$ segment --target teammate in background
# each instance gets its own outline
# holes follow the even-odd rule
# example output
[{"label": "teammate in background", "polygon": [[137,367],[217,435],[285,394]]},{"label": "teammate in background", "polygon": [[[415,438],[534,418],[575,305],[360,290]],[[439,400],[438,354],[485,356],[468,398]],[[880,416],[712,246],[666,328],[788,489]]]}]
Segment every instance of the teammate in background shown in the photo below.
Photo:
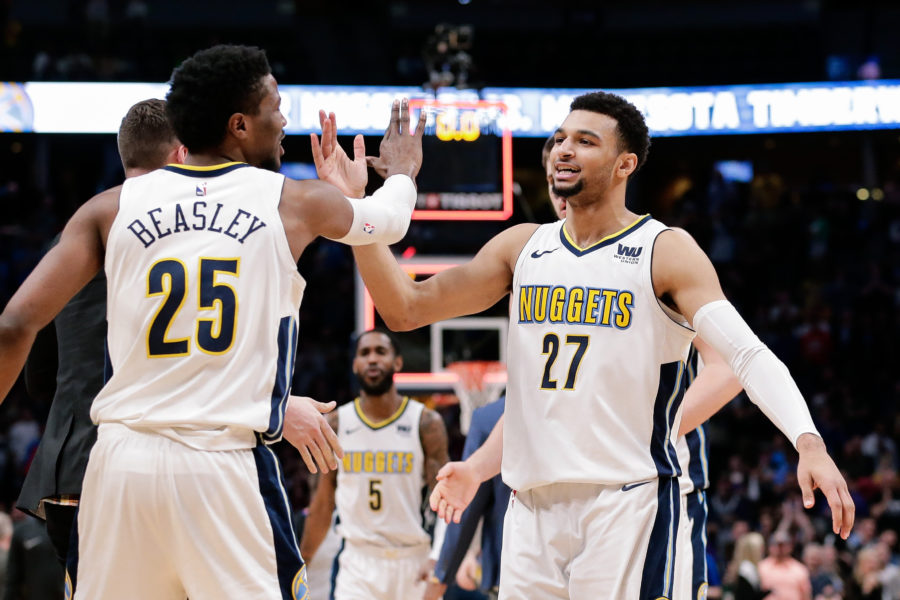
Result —
[{"label": "teammate in background", "polygon": [[[545,225],[521,224],[496,235],[470,262],[417,282],[408,278],[384,244],[353,249],[361,274],[384,320],[393,329],[407,330],[452,317],[480,312],[510,294],[509,372],[502,458],[502,478],[516,491],[505,519],[500,598],[671,598],[675,587],[674,558],[680,508],[674,428],[680,416],[685,361],[695,331],[726,360],[752,398],[799,451],[798,479],[807,509],[814,504],[813,489],[822,488],[832,510],[833,530],[847,538],[855,510],[844,481],[816,431],[803,398],[783,364],[760,342],[722,293],[713,265],[692,239],[624,206],[627,181],[645,160],[650,140],[641,112],[619,96],[598,92],[577,97],[556,135],[550,156],[555,194],[566,198],[567,220]],[[431,498],[439,517],[456,521],[480,482],[497,471],[491,440],[456,470],[459,486],[440,481]],[[329,179],[349,191],[354,187],[336,177]]]},{"label": "teammate in background", "polygon": [[566,198],[555,193],[553,186],[553,172],[552,165],[549,159],[551,151],[554,145],[554,140],[555,136],[551,135],[547,139],[543,145],[541,157],[541,165],[544,170],[547,179],[548,189],[548,194],[551,204],[558,219],[565,219],[567,211],[566,208]]},{"label": "teammate in background", "polygon": [[358,337],[352,368],[360,386],[360,396],[327,416],[344,449],[343,460],[337,471],[322,475],[311,502],[300,551],[310,562],[325,537],[337,507],[337,532],[343,539],[332,573],[332,597],[336,600],[367,598],[378,600],[421,600],[425,588],[424,571],[429,564],[430,536],[423,526],[424,491],[433,489],[437,472],[448,460],[448,437],[442,417],[419,402],[399,394],[394,383],[394,374],[402,369],[403,358],[394,336],[375,328]]},{"label": "teammate in background", "polygon": [[[64,565],[88,456],[96,438],[96,426],[90,421],[90,404],[102,387],[104,379],[104,341],[106,337],[106,276],[101,269],[62,310],[50,325],[40,331],[25,366],[26,387],[32,397],[49,388],[45,395],[53,397],[45,429],[17,501],[18,508],[45,521],[47,530],[60,562]],[[186,152],[167,119],[164,100],[150,99],[134,104],[123,118],[118,132],[117,143],[126,179],[145,174],[169,163],[182,164]]]},{"label": "teammate in background", "polygon": [[[290,180],[258,167],[279,168],[285,122],[276,83],[263,50],[240,46],[219,46],[198,52],[174,70],[166,107],[177,136],[188,149],[184,165],[170,165],[95,196],[74,214],[59,240],[12,297],[0,318],[0,397],[5,397],[23,365],[35,335],[105,265],[108,284],[108,349],[113,374],[92,405],[91,419],[100,426],[85,475],[78,517],[78,554],[70,553],[67,585],[77,599],[302,598],[307,592],[305,570],[293,531],[279,463],[267,445],[281,438],[297,340],[297,316],[304,285],[295,265],[304,248],[320,235],[348,243],[393,243],[405,234],[415,200],[414,178],[421,164],[421,130],[410,136],[408,106],[395,101],[380,152],[392,175],[370,200],[354,201],[326,182]],[[366,165],[361,136],[356,141],[359,164]]]},{"label": "teammate in background", "polygon": [[[479,521],[484,520],[481,535],[480,561],[482,574],[480,587],[491,598],[496,598],[500,580],[500,561],[503,533],[503,520],[511,490],[504,484],[499,474],[487,481],[482,482],[472,501],[462,515],[460,522],[448,524],[440,555],[434,568],[434,575],[430,578],[424,600],[436,600],[442,596],[450,583],[454,581],[475,534]],[[505,398],[500,398],[494,402],[476,409],[473,413],[463,452],[463,461],[475,452],[485,441],[504,412]]]}]

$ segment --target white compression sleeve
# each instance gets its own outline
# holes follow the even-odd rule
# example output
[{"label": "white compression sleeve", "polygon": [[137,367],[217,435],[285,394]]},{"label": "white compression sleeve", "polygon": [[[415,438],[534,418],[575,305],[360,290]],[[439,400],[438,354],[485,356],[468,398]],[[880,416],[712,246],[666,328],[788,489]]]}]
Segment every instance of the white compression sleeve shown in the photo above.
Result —
[{"label": "white compression sleeve", "polygon": [[805,401],[785,365],[759,339],[741,317],[731,303],[725,300],[710,302],[701,307],[694,316],[694,327],[701,338],[712,346],[729,364],[750,398],[762,411],[788,438],[795,447],[800,435],[807,432],[819,435],[814,425]]},{"label": "white compression sleeve", "polygon": [[349,245],[364,245],[376,243],[389,244],[395,243],[403,238],[409,226],[417,195],[416,188],[411,178],[405,175],[393,175],[370,197],[359,199],[347,198],[353,209],[353,220],[348,233],[341,238],[333,240]]}]

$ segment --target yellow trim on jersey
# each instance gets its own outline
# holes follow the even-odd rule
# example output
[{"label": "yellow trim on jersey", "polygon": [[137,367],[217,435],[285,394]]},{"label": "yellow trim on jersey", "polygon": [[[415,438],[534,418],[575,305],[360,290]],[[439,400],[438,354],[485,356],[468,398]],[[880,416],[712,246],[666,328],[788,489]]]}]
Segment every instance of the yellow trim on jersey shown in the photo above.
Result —
[{"label": "yellow trim on jersey", "polygon": [[644,214],[639,217],[633,222],[622,229],[616,232],[606,236],[585,248],[578,246],[571,237],[566,229],[566,223],[563,223],[562,228],[563,233],[569,243],[580,252],[586,251],[612,238],[622,235],[630,229],[633,228],[650,214]]},{"label": "yellow trim on jersey", "polygon": [[167,166],[193,171],[199,171],[203,172],[212,171],[245,163],[241,161],[232,161],[214,165],[207,165],[205,166],[182,164],[171,163],[165,166]]},{"label": "yellow trim on jersey", "polygon": [[354,407],[357,415],[363,423],[372,429],[379,429],[391,424],[402,416],[409,402],[409,398],[404,396],[401,405],[395,413],[386,419],[379,422],[375,422],[368,418],[362,411],[359,396],[354,401]]}]

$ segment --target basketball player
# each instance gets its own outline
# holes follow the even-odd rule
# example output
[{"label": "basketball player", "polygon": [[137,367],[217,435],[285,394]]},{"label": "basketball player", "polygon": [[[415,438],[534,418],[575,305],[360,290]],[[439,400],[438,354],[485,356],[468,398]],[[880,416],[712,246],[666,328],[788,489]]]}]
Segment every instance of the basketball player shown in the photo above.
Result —
[{"label": "basketball player", "polygon": [[[556,134],[551,156],[554,192],[566,199],[566,220],[544,225],[522,224],[510,228],[488,241],[471,262],[417,282],[408,278],[384,244],[354,249],[357,264],[383,318],[392,329],[408,330],[451,317],[480,312],[510,293],[509,373],[502,457],[502,477],[514,490],[504,529],[500,598],[672,598],[674,587],[674,555],[680,506],[674,434],[679,421],[687,351],[696,331],[726,360],[754,401],[788,437],[800,453],[798,477],[806,507],[813,506],[813,489],[822,488],[832,510],[834,532],[848,536],[855,511],[844,481],[816,431],[803,398],[783,364],[757,338],[722,293],[713,265],[692,239],[624,206],[627,182],[645,160],[650,140],[641,112],[619,96],[598,92],[579,96]],[[439,517],[456,521],[469,498],[455,492],[474,489],[496,469],[484,445],[456,474],[475,483],[449,489],[440,482],[432,495]]]},{"label": "basketball player", "polygon": [[[104,359],[103,347],[106,334],[106,277],[101,269],[62,310],[51,325],[41,332],[26,364],[26,384],[31,395],[35,385],[46,386],[50,380],[56,384],[46,426],[24,482],[17,504],[20,509],[44,521],[59,561],[64,564],[90,450],[96,438],[96,428],[89,416],[91,402],[103,385]],[[170,163],[183,164],[186,149],[180,143],[167,119],[164,100],[150,99],[134,104],[122,119],[116,140],[126,179],[142,175]]]},{"label": "basketball player", "polygon": [[332,597],[336,600],[368,599],[381,600],[421,600],[426,585],[422,575],[428,561],[431,537],[423,527],[424,492],[434,486],[437,472],[448,460],[447,433],[442,418],[419,402],[400,395],[393,382],[394,374],[402,369],[403,360],[395,338],[386,332],[375,329],[363,333],[358,339],[353,364],[353,371],[360,385],[360,397],[327,416],[344,449],[344,458],[337,471],[321,476],[311,503],[301,545],[301,553],[310,562],[326,534],[336,507],[338,532],[343,539],[332,573]]},{"label": "basketball player", "polygon": [[[297,336],[297,316],[304,283],[295,266],[303,249],[320,235],[349,244],[398,241],[406,231],[415,199],[414,178],[421,163],[421,130],[410,136],[407,103],[395,102],[380,152],[393,174],[369,200],[352,200],[324,181],[293,181],[266,170],[279,168],[284,125],[277,85],[263,50],[239,46],[219,46],[198,52],[174,70],[166,108],[178,138],[188,149],[184,165],[172,165],[133,179],[86,202],[69,221],[58,244],[45,256],[0,314],[0,397],[5,397],[22,367],[34,336],[102,266],[108,279],[108,347],[112,376],[92,404],[91,418],[100,427],[86,470],[78,518],[78,554],[70,554],[67,585],[77,599],[302,598],[308,594],[304,567],[290,521],[290,510],[279,463],[267,445],[281,438]],[[359,164],[366,165],[361,136],[354,143]]]}]

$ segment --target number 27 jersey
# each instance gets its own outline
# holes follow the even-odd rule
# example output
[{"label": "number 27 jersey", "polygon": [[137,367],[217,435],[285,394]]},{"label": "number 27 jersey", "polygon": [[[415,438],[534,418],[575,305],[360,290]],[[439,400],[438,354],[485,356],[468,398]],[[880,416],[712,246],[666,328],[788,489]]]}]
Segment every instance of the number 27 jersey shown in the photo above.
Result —
[{"label": "number 27 jersey", "polygon": [[522,490],[554,483],[622,484],[678,473],[679,467],[673,443],[679,422],[685,360],[694,332],[668,315],[655,296],[651,278],[651,262],[655,239],[667,227],[645,215],[624,229],[587,248],[579,248],[564,229],[565,220],[540,226],[526,243],[516,262],[510,302],[508,381],[502,468],[503,480],[514,489]]}]

